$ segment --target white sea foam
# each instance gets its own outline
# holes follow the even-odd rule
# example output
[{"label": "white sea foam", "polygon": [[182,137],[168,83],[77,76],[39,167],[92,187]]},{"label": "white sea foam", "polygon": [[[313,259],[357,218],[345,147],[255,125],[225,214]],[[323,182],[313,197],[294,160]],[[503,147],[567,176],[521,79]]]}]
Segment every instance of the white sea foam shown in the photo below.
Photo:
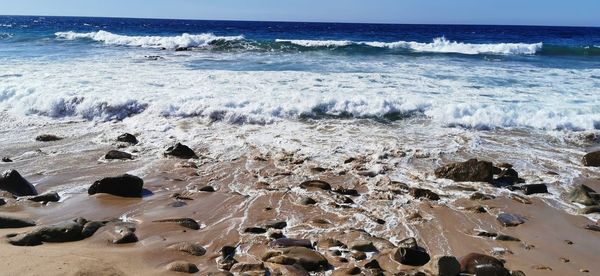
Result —
[{"label": "white sea foam", "polygon": [[352,41],[344,40],[296,40],[280,39],[276,39],[276,42],[285,43],[289,43],[305,47],[339,47],[352,45],[353,43]]},{"label": "white sea foam", "polygon": [[243,40],[244,36],[218,36],[208,33],[194,35],[185,33],[178,36],[131,36],[115,34],[105,31],[101,31],[86,33],[79,33],[70,31],[68,32],[58,32],[54,35],[59,39],[71,40],[84,39],[89,39],[111,45],[115,45],[132,46],[148,48],[163,48],[174,49],[180,47],[204,47],[210,45],[210,43],[218,41],[228,41]]}]

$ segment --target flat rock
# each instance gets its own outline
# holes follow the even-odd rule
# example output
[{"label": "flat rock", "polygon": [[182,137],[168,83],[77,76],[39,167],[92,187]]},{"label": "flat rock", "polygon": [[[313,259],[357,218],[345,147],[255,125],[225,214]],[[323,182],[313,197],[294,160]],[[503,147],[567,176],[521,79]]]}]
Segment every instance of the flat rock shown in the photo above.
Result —
[{"label": "flat rock", "polygon": [[500,268],[504,268],[503,263],[499,260],[491,256],[486,255],[477,253],[470,253],[460,259],[460,267],[462,273],[466,273],[475,274],[477,267],[484,265],[487,266],[491,266]]},{"label": "flat rock", "polygon": [[15,170],[10,170],[4,172],[0,177],[0,190],[6,191],[16,196],[33,196],[38,194],[34,186],[25,179]]},{"label": "flat rock", "polygon": [[478,192],[474,192],[476,193],[471,194],[470,199],[473,200],[482,200],[482,201],[495,199],[496,197],[492,195],[485,194]]},{"label": "flat rock", "polygon": [[88,229],[87,232],[84,232],[84,226],[89,222],[82,218],[76,218],[74,219],[50,225],[38,227],[29,232],[20,234],[13,237],[9,238],[9,243],[19,246],[33,246],[42,244],[43,242],[54,243],[72,242],[82,240],[94,234],[95,230]]},{"label": "flat rock", "polygon": [[599,232],[600,232],[600,226],[598,225],[589,224],[584,227],[584,228],[588,230]]},{"label": "flat rock", "polygon": [[524,185],[519,187],[523,192],[526,195],[536,194],[543,193],[548,193],[547,185],[545,184],[531,184],[527,185]]},{"label": "flat rock", "polygon": [[57,192],[49,192],[44,194],[27,198],[28,200],[38,202],[56,202],[60,201],[60,197]]},{"label": "flat rock", "polygon": [[436,177],[450,179],[459,182],[490,182],[493,180],[494,170],[493,164],[491,162],[483,161],[479,161],[476,159],[472,159],[465,162],[452,163],[441,167],[435,170]]},{"label": "flat rock", "polygon": [[584,166],[596,167],[600,167],[600,151],[594,151],[596,152],[592,152],[585,155],[584,156],[582,160]]},{"label": "flat rock", "polygon": [[55,135],[49,134],[41,134],[43,135],[38,135],[35,139],[36,141],[45,142],[58,141],[64,139],[60,137]]},{"label": "flat rock", "polygon": [[331,185],[328,183],[324,181],[318,180],[311,180],[303,182],[300,185],[301,188],[306,189],[316,189],[327,190],[331,190]]},{"label": "flat rock", "polygon": [[209,193],[215,192],[215,188],[211,186],[203,186],[205,187],[201,187],[199,190],[199,191],[204,192],[211,192]]},{"label": "flat rock", "polygon": [[264,228],[271,229],[283,229],[287,227],[287,222],[283,220],[269,220],[271,221],[266,221],[264,224]]},{"label": "flat rock", "polygon": [[194,151],[192,149],[187,146],[180,143],[176,143],[175,145],[168,147],[166,151],[164,153],[165,156],[170,156],[179,158],[184,159],[197,159],[198,157]]},{"label": "flat rock", "polygon": [[11,228],[21,228],[35,226],[35,222],[31,220],[12,217],[0,215],[0,229]]},{"label": "flat rock", "polygon": [[173,219],[168,219],[156,220],[152,222],[165,223],[174,223],[187,228],[194,230],[198,230],[200,229],[200,225],[193,219],[189,218],[171,218]]},{"label": "flat rock", "polygon": [[176,272],[193,274],[199,271],[198,267],[194,264],[184,261],[175,261],[170,263],[166,266],[166,270]]},{"label": "flat rock", "polygon": [[311,248],[313,248],[312,242],[310,240],[306,239],[297,239],[285,238],[281,238],[270,242],[268,247],[275,248],[300,247]]},{"label": "flat rock", "polygon": [[263,261],[279,264],[288,265],[298,265],[302,267],[308,271],[320,271],[324,270],[328,268],[329,264],[326,258],[321,254],[305,247],[289,247],[274,251],[270,251],[263,257]]},{"label": "flat rock", "polygon": [[122,142],[132,144],[137,144],[138,142],[137,138],[133,135],[128,133],[125,133],[118,136],[117,139],[118,142]]},{"label": "flat rock", "polygon": [[129,153],[121,151],[115,150],[110,150],[104,157],[105,159],[110,160],[122,160],[133,159],[133,156]]},{"label": "flat rock", "polygon": [[187,253],[194,256],[202,256],[206,254],[206,250],[200,243],[196,242],[180,242],[167,247],[171,249]]},{"label": "flat rock", "polygon": [[88,195],[93,195],[99,193],[104,193],[124,197],[142,197],[143,181],[142,179],[136,176],[126,174],[120,176],[104,178],[93,183],[88,190]]},{"label": "flat rock", "polygon": [[513,227],[525,223],[525,220],[521,217],[520,216],[508,213],[502,213],[497,216],[497,220],[504,226],[509,227]]}]

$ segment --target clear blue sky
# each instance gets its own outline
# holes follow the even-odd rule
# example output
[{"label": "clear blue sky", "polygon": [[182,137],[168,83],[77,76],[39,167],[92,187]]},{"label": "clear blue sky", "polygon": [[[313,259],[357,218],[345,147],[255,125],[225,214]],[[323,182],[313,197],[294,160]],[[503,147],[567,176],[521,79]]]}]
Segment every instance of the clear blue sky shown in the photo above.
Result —
[{"label": "clear blue sky", "polygon": [[469,24],[508,24],[533,25],[600,26],[600,0],[0,0],[0,14],[11,15],[52,15],[169,18],[202,19],[289,21],[347,22],[414,23]]}]

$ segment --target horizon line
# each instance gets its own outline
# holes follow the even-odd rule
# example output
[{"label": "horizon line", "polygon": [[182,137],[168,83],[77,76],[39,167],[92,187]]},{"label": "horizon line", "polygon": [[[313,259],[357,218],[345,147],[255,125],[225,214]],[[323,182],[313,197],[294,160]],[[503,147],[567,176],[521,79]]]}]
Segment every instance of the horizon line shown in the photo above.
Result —
[{"label": "horizon line", "polygon": [[582,25],[554,25],[532,24],[528,25],[520,24],[499,24],[487,23],[483,24],[467,23],[403,23],[395,22],[397,23],[383,22],[356,22],[334,21],[296,21],[292,20],[288,21],[283,20],[259,20],[237,19],[203,19],[157,17],[135,17],[113,16],[102,16],[80,15],[37,15],[33,14],[29,15],[22,14],[18,15],[8,15],[0,14],[0,17],[51,17],[96,18],[123,19],[137,19],[160,20],[171,20],[194,21],[212,21],[235,22],[249,22],[294,23],[326,24],[354,24],[377,25],[435,25],[458,26],[504,26],[527,27],[554,27],[577,28],[600,28],[600,25],[596,26]]}]

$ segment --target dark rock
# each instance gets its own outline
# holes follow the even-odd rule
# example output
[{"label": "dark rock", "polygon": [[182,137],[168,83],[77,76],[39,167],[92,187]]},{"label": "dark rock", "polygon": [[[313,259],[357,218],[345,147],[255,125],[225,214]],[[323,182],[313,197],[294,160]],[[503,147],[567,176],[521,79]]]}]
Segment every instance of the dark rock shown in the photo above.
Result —
[{"label": "dark rock", "polygon": [[398,248],[394,255],[394,260],[400,263],[405,265],[418,266],[422,266],[426,264],[431,260],[429,254],[420,248]]},{"label": "dark rock", "polygon": [[238,261],[234,259],[236,248],[232,246],[225,246],[220,249],[221,256],[217,261],[217,265],[219,269],[226,270],[230,270],[237,262]]},{"label": "dark rock", "polygon": [[493,176],[494,168],[491,162],[483,161],[479,161],[476,159],[472,159],[465,162],[454,163],[446,165],[435,170],[436,177],[441,178],[445,178],[453,180],[459,182],[490,182],[493,180]]},{"label": "dark rock", "polygon": [[588,206],[580,210],[581,215],[582,214],[585,214],[600,213],[600,205],[597,205],[593,206]]},{"label": "dark rock", "polygon": [[187,47],[179,47],[175,48],[175,51],[189,51],[189,48]]},{"label": "dark rock", "polygon": [[9,162],[13,162],[10,158],[6,157],[3,157],[2,160],[2,162],[9,163]]},{"label": "dark rock", "polygon": [[511,241],[518,242],[521,240],[517,238],[512,236],[502,234],[498,234],[495,238],[495,240],[504,241]]},{"label": "dark rock", "polygon": [[358,261],[364,260],[368,258],[367,257],[366,253],[362,252],[352,252],[351,254],[354,259]]},{"label": "dark rock", "polygon": [[486,255],[475,253],[470,253],[460,259],[461,272],[466,273],[475,274],[477,267],[482,266],[491,266],[500,268],[504,268],[503,263],[499,260],[493,257]]},{"label": "dark rock", "polygon": [[194,242],[180,242],[167,247],[171,249],[184,252],[194,256],[202,256],[206,254],[206,250],[200,243]]},{"label": "dark rock", "polygon": [[167,206],[177,208],[182,207],[187,205],[187,203],[183,201],[177,200],[168,204],[167,205]]},{"label": "dark rock", "polygon": [[359,240],[354,242],[349,245],[350,249],[363,252],[374,252],[378,251],[377,249],[372,242],[363,240]]},{"label": "dark rock", "polygon": [[180,143],[178,143],[172,146],[171,146],[165,151],[164,155],[167,156],[171,156],[184,159],[197,159],[198,157],[194,151],[190,148],[187,146]]},{"label": "dark rock", "polygon": [[11,193],[16,196],[32,196],[38,194],[34,186],[32,185],[25,179],[15,170],[10,170],[4,172],[0,178],[0,190],[6,191]]},{"label": "dark rock", "polygon": [[471,200],[490,200],[495,199],[495,196],[481,193],[477,192],[475,193],[473,193],[470,197]]},{"label": "dark rock", "polygon": [[579,185],[572,191],[567,195],[569,201],[577,203],[588,206],[596,205],[600,205],[600,196],[594,190],[589,187],[585,185]]},{"label": "dark rock", "polygon": [[316,189],[327,190],[331,190],[331,188],[330,184],[324,181],[318,180],[309,180],[311,181],[306,181],[301,183],[300,186],[301,188],[308,189]]},{"label": "dark rock", "polygon": [[599,167],[600,167],[600,151],[595,151],[597,152],[592,152],[585,155],[584,156],[582,161],[584,165],[584,166]]},{"label": "dark rock", "polygon": [[206,192],[215,192],[215,191],[214,187],[210,186],[203,186],[205,187],[201,187],[199,190],[199,191]]},{"label": "dark rock", "polygon": [[275,240],[278,239],[285,238],[285,236],[281,230],[275,229],[271,229],[268,233],[268,237],[271,239]]},{"label": "dark rock", "polygon": [[263,263],[235,263],[230,270],[231,272],[238,273],[242,275],[266,275],[266,269]]},{"label": "dark rock", "polygon": [[326,249],[333,247],[347,248],[347,246],[339,240],[331,238],[323,238],[318,241],[317,244],[319,248]]},{"label": "dark rock", "polygon": [[600,232],[600,226],[598,225],[589,224],[584,227],[584,228],[588,230],[599,232]]},{"label": "dark rock", "polygon": [[286,265],[299,265],[308,271],[321,271],[326,269],[329,265],[327,259],[321,254],[305,247],[288,247],[290,248],[285,248],[275,251],[270,251],[263,257],[263,261],[279,264]]},{"label": "dark rock", "polygon": [[527,195],[542,193],[548,193],[547,185],[545,184],[528,184],[530,185],[526,185],[520,186],[520,188],[526,196]]},{"label": "dark rock", "polygon": [[435,275],[442,276],[456,276],[460,274],[461,269],[459,261],[455,257],[451,256],[441,256],[437,255],[439,256],[434,256],[431,263],[433,272]]},{"label": "dark rock", "polygon": [[135,234],[135,230],[136,230],[134,225],[127,223],[120,223],[115,225],[114,226],[112,230],[109,234],[112,236],[112,240],[113,244],[120,244],[135,243],[139,240]]},{"label": "dark rock", "polygon": [[117,141],[132,144],[137,144],[138,142],[137,138],[133,135],[128,133],[123,133],[125,134],[122,134],[117,137]]},{"label": "dark rock", "polygon": [[0,215],[0,229],[11,228],[22,228],[26,227],[35,226],[35,222],[30,220],[12,217],[11,217]]},{"label": "dark rock", "polygon": [[268,247],[275,248],[300,247],[311,248],[313,248],[312,242],[310,240],[306,239],[298,239],[282,238],[270,242]]},{"label": "dark rock", "polygon": [[93,195],[99,193],[105,193],[117,196],[126,197],[142,197],[143,180],[136,176],[125,174],[125,175],[114,177],[108,177],[95,182],[90,187],[88,190],[88,195]]},{"label": "dark rock", "polygon": [[508,213],[502,213],[497,216],[497,220],[503,225],[507,227],[513,227],[525,223],[524,219],[520,216]]},{"label": "dark rock", "polygon": [[267,232],[268,231],[264,228],[258,227],[249,227],[244,229],[244,233],[259,234],[263,234]]},{"label": "dark rock", "polygon": [[223,258],[233,258],[235,254],[236,250],[236,247],[230,246],[223,246],[220,251],[222,259]]},{"label": "dark rock", "polygon": [[185,261],[174,261],[167,265],[166,268],[167,270],[175,272],[186,273],[192,274],[198,272],[199,270],[196,265]]},{"label": "dark rock", "polygon": [[372,260],[364,264],[364,268],[368,270],[374,270],[381,271],[383,270],[381,266],[377,260]]},{"label": "dark rock", "polygon": [[18,246],[33,246],[42,244],[42,242],[57,243],[78,241],[87,238],[83,233],[84,226],[87,222],[85,219],[81,218],[74,219],[47,226],[38,227],[27,233],[20,234],[9,239],[9,243]]},{"label": "dark rock", "polygon": [[485,207],[480,205],[478,205],[474,206],[466,207],[465,209],[472,212],[477,213],[487,213],[487,211]]},{"label": "dark rock", "polygon": [[285,221],[275,220],[271,220],[264,223],[264,227],[268,229],[283,229],[287,227],[287,222]]},{"label": "dark rock", "polygon": [[344,195],[353,196],[359,196],[359,194],[357,190],[353,189],[340,188],[333,191],[333,192]]},{"label": "dark rock", "polygon": [[34,139],[37,141],[45,142],[58,141],[64,139],[55,135],[49,134],[43,134],[38,136]]},{"label": "dark rock", "polygon": [[106,225],[104,222],[98,221],[92,221],[84,224],[82,231],[82,236],[86,238],[89,237],[90,237],[100,228],[105,226]]},{"label": "dark rock", "polygon": [[523,272],[518,270],[516,271],[511,271],[510,276],[525,276],[527,275]]},{"label": "dark rock", "polygon": [[152,222],[165,223],[174,223],[187,228],[194,230],[198,230],[200,229],[200,225],[193,219],[189,218],[173,218],[175,219],[170,219],[156,220]]},{"label": "dark rock", "polygon": [[44,194],[27,198],[28,200],[38,202],[56,202],[60,201],[60,197],[57,192],[49,192]]},{"label": "dark rock", "polygon": [[108,160],[116,160],[133,159],[133,156],[129,153],[121,151],[115,150],[110,150],[105,156],[104,158]]},{"label": "dark rock", "polygon": [[339,268],[334,271],[333,270],[332,276],[336,276],[355,275],[361,275],[362,273],[361,269],[357,267],[352,267],[350,268]]},{"label": "dark rock", "polygon": [[409,191],[409,192],[413,197],[418,198],[425,198],[436,201],[440,199],[439,195],[431,191],[432,190],[417,188],[411,188]]},{"label": "dark rock", "polygon": [[305,205],[313,205],[317,203],[315,200],[309,197],[302,197],[299,201],[300,204]]},{"label": "dark rock", "polygon": [[479,265],[475,267],[475,276],[510,276],[510,273],[506,268],[502,267],[498,267],[493,265],[487,264],[483,264],[485,265]]},{"label": "dark rock", "polygon": [[516,183],[522,182],[519,176],[518,172],[511,168],[501,170],[497,178],[493,180],[493,185],[501,187],[514,185]]},{"label": "dark rock", "polygon": [[5,199],[1,198],[0,199],[0,206],[6,205],[6,203],[7,203]]}]

